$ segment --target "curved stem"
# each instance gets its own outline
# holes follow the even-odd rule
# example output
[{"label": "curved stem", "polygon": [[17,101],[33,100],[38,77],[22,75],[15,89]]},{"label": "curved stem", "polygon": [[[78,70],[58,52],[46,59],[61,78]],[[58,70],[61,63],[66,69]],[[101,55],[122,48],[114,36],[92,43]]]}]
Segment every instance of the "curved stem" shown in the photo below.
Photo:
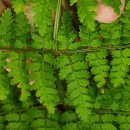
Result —
[{"label": "curved stem", "polygon": [[54,42],[54,49],[53,47],[55,53],[57,50],[57,37],[59,25],[60,20],[61,6],[62,0],[58,0],[57,6],[55,19],[54,28],[53,36]]}]

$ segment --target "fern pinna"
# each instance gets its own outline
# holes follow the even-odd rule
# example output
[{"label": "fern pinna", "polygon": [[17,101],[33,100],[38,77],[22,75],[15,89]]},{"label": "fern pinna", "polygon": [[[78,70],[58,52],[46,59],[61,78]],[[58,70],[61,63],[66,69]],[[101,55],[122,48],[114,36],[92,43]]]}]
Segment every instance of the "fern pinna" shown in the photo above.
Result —
[{"label": "fern pinna", "polygon": [[[80,1],[70,0],[71,5],[77,5],[77,13],[80,23],[78,33],[73,26],[70,12],[66,11],[61,13],[59,8],[62,2],[61,0],[42,0],[34,1],[26,0],[19,2],[12,0],[15,13],[11,13],[10,9],[6,9],[0,18],[0,130],[67,130],[129,130],[130,128],[130,76],[129,77],[130,72],[129,67],[130,63],[129,34],[129,24],[130,2],[126,0],[126,8],[120,19],[110,24],[97,23],[94,18],[96,14],[96,0],[91,1],[89,0]],[[34,24],[33,26],[29,24],[27,17],[21,10],[31,1],[32,7]],[[108,1],[103,0],[103,3],[112,7],[118,15],[119,12],[120,0],[113,1],[107,0]],[[55,19],[51,17],[56,15]]]}]

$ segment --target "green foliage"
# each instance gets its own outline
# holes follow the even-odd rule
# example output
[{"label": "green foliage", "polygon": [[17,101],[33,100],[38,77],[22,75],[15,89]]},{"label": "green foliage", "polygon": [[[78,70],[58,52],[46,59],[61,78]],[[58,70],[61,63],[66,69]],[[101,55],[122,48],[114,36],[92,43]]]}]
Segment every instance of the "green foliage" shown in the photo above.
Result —
[{"label": "green foliage", "polygon": [[126,11],[125,9],[123,17],[120,18],[120,22],[121,21],[123,26],[122,31],[123,35],[122,33],[123,37],[122,35],[123,39],[123,44],[129,44],[130,40],[129,35],[130,26],[129,23],[130,15],[129,17],[130,6],[130,2],[128,2],[128,4],[126,6]]},{"label": "green foliage", "polygon": [[[53,56],[49,53],[44,54],[40,55],[39,53],[30,52],[28,55],[28,59],[32,62],[29,64],[28,63],[28,68],[30,72],[29,78],[30,86],[32,90],[36,90],[36,97],[40,98],[38,99],[41,104],[48,109],[49,113],[54,113],[55,111],[55,107],[59,101],[59,99],[55,84],[55,78],[53,74],[54,73],[53,70],[52,65],[55,64],[55,60]],[[32,85],[31,83],[32,81]]]},{"label": "green foliage", "polygon": [[88,54],[86,57],[86,62],[89,62],[89,66],[91,67],[91,74],[94,75],[94,79],[97,83],[97,87],[100,88],[104,86],[106,82],[106,78],[108,77],[108,72],[110,67],[108,66],[108,62],[106,58],[108,55],[107,51],[106,50],[102,50],[94,53],[93,52],[89,53]]},{"label": "green foliage", "polygon": [[[85,47],[89,47],[87,48],[92,47],[99,47],[103,44],[102,43],[100,40],[100,36],[98,31],[92,31],[86,27],[84,26],[80,26],[80,33],[79,31],[80,38],[81,46]],[[99,27],[97,26],[96,26],[97,28]]]},{"label": "green foliage", "polygon": [[130,58],[129,59],[130,53],[130,49],[126,49],[122,50],[116,50],[112,52],[113,61],[112,59],[111,64],[112,67],[110,71],[110,81],[114,86],[115,87],[116,87],[122,84],[125,84],[125,79],[127,76],[128,71],[129,73]]},{"label": "green foliage", "polygon": [[[5,115],[2,115],[0,118],[0,129],[3,130],[1,129],[12,130],[18,130],[16,129],[23,130],[31,129],[44,130],[42,129],[51,130],[56,130],[54,129],[60,130],[61,128],[59,122],[58,124],[59,119],[58,118],[59,116],[57,112],[56,114],[52,116],[53,115],[48,115],[46,111],[47,110],[45,110],[41,108],[28,108],[30,109],[19,112],[18,111],[14,112],[11,111]],[[2,122],[6,122],[6,124],[2,124]]]},{"label": "green foliage", "polygon": [[[88,94],[88,90],[85,87],[89,85],[89,81],[87,80],[89,77],[89,73],[85,70],[88,68],[86,64],[82,61],[84,58],[85,57],[81,54],[74,54],[70,56],[64,55],[60,55],[62,56],[58,57],[57,65],[59,69],[60,68],[59,76],[61,80],[66,79],[67,85],[67,99],[66,99],[69,104],[74,106],[76,108],[76,112],[81,119],[85,121],[88,121],[89,116],[91,113],[90,108],[92,107],[91,103],[91,99]],[[62,61],[64,62],[61,62]]]},{"label": "green foliage", "polygon": [[[96,102],[94,104],[94,108],[97,109],[103,109],[107,110],[118,111],[117,113],[119,112],[120,115],[120,111],[129,111],[130,103],[129,98],[130,98],[129,94],[130,90],[129,86],[130,84],[129,78],[130,79],[129,77],[125,79],[126,83],[126,84],[122,86],[116,88],[112,88],[114,87],[110,84],[109,84],[106,86],[110,89],[106,90],[106,91],[104,95],[101,95],[101,94],[97,96],[95,100]],[[106,101],[107,99],[107,103]]]},{"label": "green foliage", "polygon": [[27,48],[29,46],[30,42],[29,40],[30,36],[30,25],[28,23],[26,16],[25,17],[24,13],[20,12],[22,13],[16,14],[15,18],[16,16],[15,21],[15,26],[14,24],[15,28],[15,31],[14,29],[15,33],[15,37],[13,46],[16,48]]},{"label": "green foliage", "polygon": [[1,42],[0,47],[10,47],[10,43],[9,45],[11,39],[13,38],[13,31],[12,33],[13,30],[12,25],[11,27],[13,20],[13,19],[11,15],[11,11],[9,9],[5,10],[5,11],[0,18],[0,44]]},{"label": "green foliage", "polygon": [[[91,112],[90,113],[91,103],[91,99],[88,95],[88,91],[85,87],[89,85],[89,81],[87,79],[89,78],[89,74],[86,69],[88,68],[84,61],[84,55],[79,53],[76,54],[68,55],[64,54],[60,55],[57,59],[57,68],[60,69],[59,72],[59,77],[62,81],[63,80],[65,79],[67,83],[67,93],[66,91],[67,99],[67,103],[68,103],[76,108],[76,112],[81,119],[85,121],[87,121]],[[69,18],[67,12],[62,19],[63,22],[61,26],[62,31],[59,31],[58,39],[59,43],[59,48],[64,49],[71,50],[75,50],[75,48],[79,47],[78,44],[79,43],[74,42],[74,32],[71,27],[71,21],[70,23],[66,20]],[[74,48],[69,48],[73,45]]]},{"label": "green foliage", "polygon": [[59,31],[57,40],[58,42],[58,49],[61,50],[73,50],[79,48],[80,46],[76,41],[75,43],[75,39],[77,35],[75,34],[73,29],[72,26],[72,22],[70,16],[71,15],[67,12],[65,12],[64,16],[62,18],[62,25],[58,28],[60,28]]},{"label": "green foliage", "polygon": [[[0,18],[0,130],[80,130],[130,130],[130,69],[130,48],[129,43],[130,39],[129,30],[130,2],[127,0],[125,11],[121,18],[115,22],[110,24],[103,24],[95,22],[96,0],[91,1],[89,0],[70,0],[71,5],[76,4],[79,18],[81,24],[79,32],[75,31],[69,11],[63,12],[60,22],[55,24],[60,28],[56,31],[54,25],[52,22],[52,12],[56,11],[56,5],[61,0],[22,0],[19,2],[16,0],[12,0],[13,6],[16,14],[12,14],[10,10],[7,8]],[[22,10],[23,6],[30,2],[33,2],[34,22],[34,28],[32,28]],[[113,7],[116,13],[119,13],[120,1],[103,0],[104,3]],[[57,39],[53,39],[53,35],[55,32]],[[60,15],[60,11],[55,13]]]},{"label": "green foliage", "polygon": [[5,61],[7,57],[7,54],[2,52],[0,54],[0,76],[1,74],[0,79],[0,100],[5,100],[6,99],[8,94],[10,93],[10,88],[9,90],[10,85],[9,87],[10,82],[8,82],[9,80],[9,78],[8,78],[6,70],[4,68],[5,64],[6,66],[6,61]]},{"label": "green foliage", "polygon": [[13,85],[17,85],[18,88],[21,88],[21,95],[20,100],[23,101],[27,100],[30,95],[29,88],[30,90],[30,87],[28,83],[28,77],[27,79],[28,73],[26,69],[26,65],[25,67],[26,63],[25,64],[26,60],[26,54],[21,53],[21,54],[14,52],[10,52],[7,57],[8,57],[10,61],[8,63],[7,61],[7,66],[6,66],[9,70],[9,74],[8,76],[12,78],[11,81],[11,83],[9,84]]},{"label": "green foliage", "polygon": [[20,2],[16,0],[11,0],[12,3],[15,11],[17,14],[21,12],[22,12],[23,8],[25,4],[26,3],[22,0]]},{"label": "green foliage", "polygon": [[53,30],[52,26],[53,28],[52,19],[53,21],[52,16],[52,12],[56,6],[57,0],[53,1],[55,0],[45,0],[41,1],[41,0],[35,5],[37,6],[34,6],[32,10],[35,14],[33,18],[34,19],[35,29],[36,33],[32,34],[33,43],[32,47],[35,49],[49,49],[53,48],[53,44],[54,44],[52,36],[53,34]]},{"label": "green foliage", "polygon": [[39,1],[38,5],[36,5],[33,9],[33,11],[37,14],[34,16],[34,20],[36,28],[38,28],[38,30],[37,30],[41,36],[45,36],[49,33],[47,33],[49,29],[50,31],[50,29],[52,30],[51,26],[52,28],[52,12],[51,12],[55,6],[57,1],[54,2],[53,0],[48,0],[50,1],[46,0],[42,0],[44,1]]},{"label": "green foliage", "polygon": [[96,0],[90,1],[92,0],[79,0],[77,1],[78,13],[79,19],[83,24],[84,25],[88,27],[89,29],[94,30],[95,25],[94,24],[94,20],[95,22],[94,18],[96,15],[96,7],[97,3]]},{"label": "green foliage", "polygon": [[103,41],[103,45],[104,44],[111,46],[114,45],[114,46],[118,45],[122,45],[122,39],[121,41],[122,33],[122,25],[118,22],[116,20],[116,22],[109,24],[101,24],[100,26],[101,32],[100,30],[101,36],[103,39],[104,37]]}]

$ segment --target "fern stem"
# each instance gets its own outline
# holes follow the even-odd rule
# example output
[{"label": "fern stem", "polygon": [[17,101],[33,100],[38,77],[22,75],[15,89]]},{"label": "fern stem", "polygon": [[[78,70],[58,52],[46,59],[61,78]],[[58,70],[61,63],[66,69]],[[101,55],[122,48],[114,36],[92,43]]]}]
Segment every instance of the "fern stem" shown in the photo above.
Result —
[{"label": "fern stem", "polygon": [[[71,50],[57,50],[59,51],[55,53],[56,55],[60,53],[67,53],[68,55],[68,53],[72,54],[78,52],[82,53],[89,52],[99,51],[104,49],[109,50],[118,50],[128,48],[130,48],[130,45],[126,45],[124,46],[110,46],[112,47],[108,46],[104,46],[93,48],[94,47],[87,48],[83,49],[85,48],[81,49]],[[39,49],[27,48],[23,49],[17,48],[0,48],[0,52],[9,52],[7,51],[11,52],[9,51],[24,52],[30,51],[35,52],[40,52],[44,53],[48,52],[52,52],[52,50],[50,49],[42,49],[44,50]]]},{"label": "fern stem", "polygon": [[114,111],[106,109],[106,110],[101,109],[99,110],[93,109],[94,112],[96,112],[96,114],[109,114],[120,115],[124,115],[129,116],[130,115],[130,111]]},{"label": "fern stem", "polygon": [[54,42],[54,49],[53,47],[55,53],[57,50],[57,37],[59,25],[60,20],[61,6],[62,0],[58,0],[57,6],[55,19],[54,28],[53,36]]},{"label": "fern stem", "polygon": [[[102,114],[100,115],[104,114],[108,114],[121,115],[130,116],[130,111],[113,111],[109,109],[97,109],[99,110],[95,109],[92,109],[92,113],[93,112],[97,114]],[[26,108],[23,108],[19,109],[14,109],[13,112],[16,113],[20,114],[25,112],[28,110]],[[46,111],[46,108],[43,107],[43,105],[38,105],[40,106],[31,106],[30,108],[38,109]],[[0,111],[0,116],[8,115],[11,111]],[[68,107],[69,109],[74,110],[74,108],[69,106]]]}]

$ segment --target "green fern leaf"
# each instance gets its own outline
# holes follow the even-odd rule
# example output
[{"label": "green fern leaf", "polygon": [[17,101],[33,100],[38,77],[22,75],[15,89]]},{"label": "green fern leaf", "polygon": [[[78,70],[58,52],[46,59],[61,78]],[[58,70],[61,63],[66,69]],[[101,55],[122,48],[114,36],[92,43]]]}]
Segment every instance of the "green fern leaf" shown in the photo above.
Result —
[{"label": "green fern leaf", "polygon": [[38,29],[40,35],[43,36],[50,34],[48,32],[48,28],[50,31],[50,27],[52,27],[52,16],[51,12],[52,14],[52,9],[56,6],[56,2],[52,1],[54,0],[47,1],[49,0],[45,0],[43,1],[39,1],[39,4],[34,7],[33,10],[35,14],[34,19],[35,25]]},{"label": "green fern leaf", "polygon": [[4,116],[4,119],[7,121],[18,121],[19,119],[19,114],[13,113],[9,113],[8,115]]},{"label": "green fern leaf", "polygon": [[60,50],[64,50],[68,49],[72,50],[76,49],[80,47],[80,43],[79,45],[76,41],[75,43],[75,39],[77,35],[74,31],[74,29],[72,27],[72,21],[69,13],[67,12],[65,12],[62,18],[62,24],[59,28],[57,42],[58,40],[58,49]]},{"label": "green fern leaf", "polygon": [[9,84],[9,82],[10,84],[9,79],[6,72],[4,68],[5,65],[6,67],[6,62],[7,54],[4,52],[0,52],[0,100],[5,100],[6,99],[8,94],[10,93]]},{"label": "green fern leaf", "polygon": [[75,130],[80,128],[81,129],[86,130],[88,127],[88,123],[86,122],[84,122],[77,118],[77,116],[75,112],[73,111],[66,111],[66,112],[62,114],[61,119],[61,120],[63,124],[63,128],[62,126],[63,130],[67,130],[65,129],[70,130]]},{"label": "green fern leaf", "polygon": [[63,114],[62,116],[61,119],[63,122],[70,122],[75,121],[76,117],[75,113],[72,111],[68,111],[64,113]]},{"label": "green fern leaf", "polygon": [[115,45],[122,45],[122,43],[120,39],[122,35],[121,31],[122,29],[122,25],[117,22],[119,21],[109,24],[102,24],[100,25],[101,31],[100,33],[104,41],[103,45],[104,44],[110,45],[109,46],[113,45],[117,46]]},{"label": "green fern leaf", "polygon": [[50,113],[54,113],[55,111],[55,107],[59,101],[59,99],[57,91],[56,92],[54,81],[55,83],[55,78],[53,74],[53,71],[52,64],[56,63],[55,62],[54,57],[49,53],[48,53],[41,55],[38,53],[31,53],[31,51],[28,55],[28,58],[33,61],[28,65],[29,72],[30,70],[31,72],[31,73],[29,77],[30,82],[33,81],[34,81],[34,84],[32,84],[32,89],[35,90],[36,90],[36,95],[39,99],[39,102],[43,104],[47,109],[49,112]]},{"label": "green fern leaf", "polygon": [[128,1],[126,6],[126,10],[130,10],[130,2]]},{"label": "green fern leaf", "polygon": [[96,130],[94,129],[99,130],[111,130],[109,129],[113,130],[117,130],[117,129],[113,124],[109,123],[105,123],[101,124],[96,123],[92,125],[94,126],[91,127],[91,130]]},{"label": "green fern leaf", "polygon": [[30,118],[28,121],[29,121],[29,129],[36,129],[41,130],[45,129],[50,130],[48,129],[52,130],[55,129],[53,130],[57,129],[55,130],[61,130],[61,127],[59,123],[58,125],[59,118],[60,118],[58,113],[56,111],[56,113],[51,115],[51,114],[49,115],[46,110],[42,109],[35,108],[31,109],[27,109],[29,110],[24,114],[27,115],[23,118],[26,118],[26,116]]},{"label": "green fern leaf", "polygon": [[28,23],[26,16],[25,17],[24,13],[20,13],[16,15],[15,18],[15,27],[14,31],[15,29],[16,40],[14,44],[14,47],[19,48],[27,48],[27,46],[30,46],[30,40],[29,42],[30,34],[30,25]]},{"label": "green fern leaf", "polygon": [[116,118],[116,122],[120,124],[127,122],[126,121],[126,117],[122,115],[118,115]]},{"label": "green fern leaf", "polygon": [[[61,59],[62,57],[67,60],[64,61],[64,59],[62,64],[60,60],[57,60],[60,62],[57,62],[57,66],[61,68],[60,69],[59,75],[60,79],[66,79],[67,83],[67,101],[69,104],[74,106],[76,110],[76,112],[81,120],[86,121],[88,121],[89,116],[91,112],[90,108],[92,107],[91,100],[91,99],[88,94],[88,92],[86,86],[90,85],[89,84],[88,77],[89,79],[89,73],[85,70],[87,69],[87,65],[81,60],[84,59],[84,55],[80,54],[74,54],[70,56],[64,55],[62,55],[58,58]],[[81,59],[79,58],[82,57]]]},{"label": "green fern leaf", "polygon": [[9,67],[10,71],[8,75],[10,75],[8,76],[12,78],[11,83],[11,85],[17,85],[18,88],[21,88],[21,95],[20,100],[23,101],[27,100],[30,95],[30,92],[29,91],[30,87],[28,83],[28,79],[27,77],[28,73],[26,69],[25,68],[26,62],[25,64],[26,60],[26,54],[19,54],[15,52],[11,52],[8,54],[8,58],[12,61],[11,62],[7,62],[7,67],[8,69]]},{"label": "green fern leaf", "polygon": [[45,124],[44,125],[45,119],[37,119],[33,121],[31,125],[31,127],[37,129],[42,127],[43,128]]},{"label": "green fern leaf", "polygon": [[1,45],[0,46],[3,47],[9,47],[10,46],[10,42],[13,37],[12,32],[13,31],[12,24],[13,20],[11,14],[11,10],[10,9],[6,9],[0,18],[0,39]]},{"label": "green fern leaf", "polygon": [[57,63],[58,61],[57,67],[60,68],[64,67],[65,65],[69,65],[70,62],[68,56],[61,54],[63,55],[61,55],[56,59],[58,60]]},{"label": "green fern leaf", "polygon": [[117,130],[117,129],[113,124],[109,123],[106,123],[102,124],[102,129],[105,130]]},{"label": "green fern leaf", "polygon": [[48,28],[47,34],[48,33],[45,37],[44,35],[44,37],[37,34],[33,34],[32,37],[33,41],[31,47],[35,49],[52,49],[53,47],[54,42],[52,38],[52,28]]},{"label": "green fern leaf", "polygon": [[108,54],[106,50],[101,50],[101,51],[93,53],[92,51],[92,53],[88,53],[88,55],[86,57],[86,61],[89,62],[89,66],[92,67],[91,70],[91,74],[94,75],[94,79],[97,83],[97,87],[100,88],[104,86],[106,82],[106,78],[108,77],[108,73],[109,69],[108,62],[106,58]]},{"label": "green fern leaf", "polygon": [[96,8],[97,2],[96,1],[86,0],[78,0],[77,3],[78,13],[79,19],[82,24],[86,26],[91,30],[94,30],[95,26],[94,22],[95,22],[94,16],[95,18],[96,14],[97,6]]},{"label": "green fern leaf", "polygon": [[111,62],[112,67],[110,71],[110,80],[112,84],[116,87],[120,86],[121,84],[125,84],[125,79],[127,76],[128,71],[129,73],[129,67],[130,61],[128,57],[129,57],[129,55],[128,50],[130,49],[124,49],[126,50],[121,51],[123,50],[117,50],[112,52],[113,60]]},{"label": "green fern leaf", "polygon": [[19,127],[19,123],[17,122],[12,122],[8,123],[8,124],[5,129],[12,130],[17,130]]},{"label": "green fern leaf", "polygon": [[16,0],[11,0],[11,1],[13,5],[13,7],[14,9],[17,14],[23,11],[23,8],[25,4],[26,3],[22,0],[19,2]]},{"label": "green fern leaf", "polygon": [[105,114],[101,116],[102,120],[102,121],[108,123],[106,122],[111,123],[114,121],[115,121],[115,119],[114,115],[110,114]]},{"label": "green fern leaf", "polygon": [[[63,32],[62,30],[62,34],[66,36],[71,32],[73,31],[72,20],[72,19],[68,11],[66,11],[63,15],[62,20],[62,24],[60,28],[64,30]],[[59,31],[61,31],[60,29]]]},{"label": "green fern leaf", "polygon": [[96,31],[91,31],[91,30],[84,26],[80,26],[80,34],[79,32],[80,38],[80,42],[83,47],[98,47],[102,45],[102,42],[98,39],[100,39],[100,37],[99,33],[95,30]]},{"label": "green fern leaf", "polygon": [[123,28],[122,29],[122,34],[123,32],[122,37],[123,41],[122,39],[123,43],[124,44],[129,44],[130,42],[130,36],[129,29],[130,31],[129,17],[128,16],[130,11],[130,7],[128,6],[130,6],[130,2],[129,1],[126,5],[126,10],[122,13],[124,14],[120,19],[120,20],[122,23]]},{"label": "green fern leaf", "polygon": [[33,42],[32,47],[38,49],[43,49],[41,48],[48,49],[52,49],[53,47],[53,43],[54,45],[52,34],[53,36],[52,19],[52,12],[56,6],[56,2],[52,1],[54,0],[47,1],[49,0],[45,0],[43,1],[39,1],[38,4],[35,5],[32,10],[33,10],[33,13],[35,13],[34,18],[33,16],[35,25],[36,32],[37,32],[39,33],[34,33],[32,36]]},{"label": "green fern leaf", "polygon": [[128,123],[124,123],[126,124],[120,124],[120,127],[118,128],[125,130],[126,130],[130,129],[130,124]]},{"label": "green fern leaf", "polygon": [[91,126],[91,130],[101,130],[102,128],[100,124],[96,123]]}]

